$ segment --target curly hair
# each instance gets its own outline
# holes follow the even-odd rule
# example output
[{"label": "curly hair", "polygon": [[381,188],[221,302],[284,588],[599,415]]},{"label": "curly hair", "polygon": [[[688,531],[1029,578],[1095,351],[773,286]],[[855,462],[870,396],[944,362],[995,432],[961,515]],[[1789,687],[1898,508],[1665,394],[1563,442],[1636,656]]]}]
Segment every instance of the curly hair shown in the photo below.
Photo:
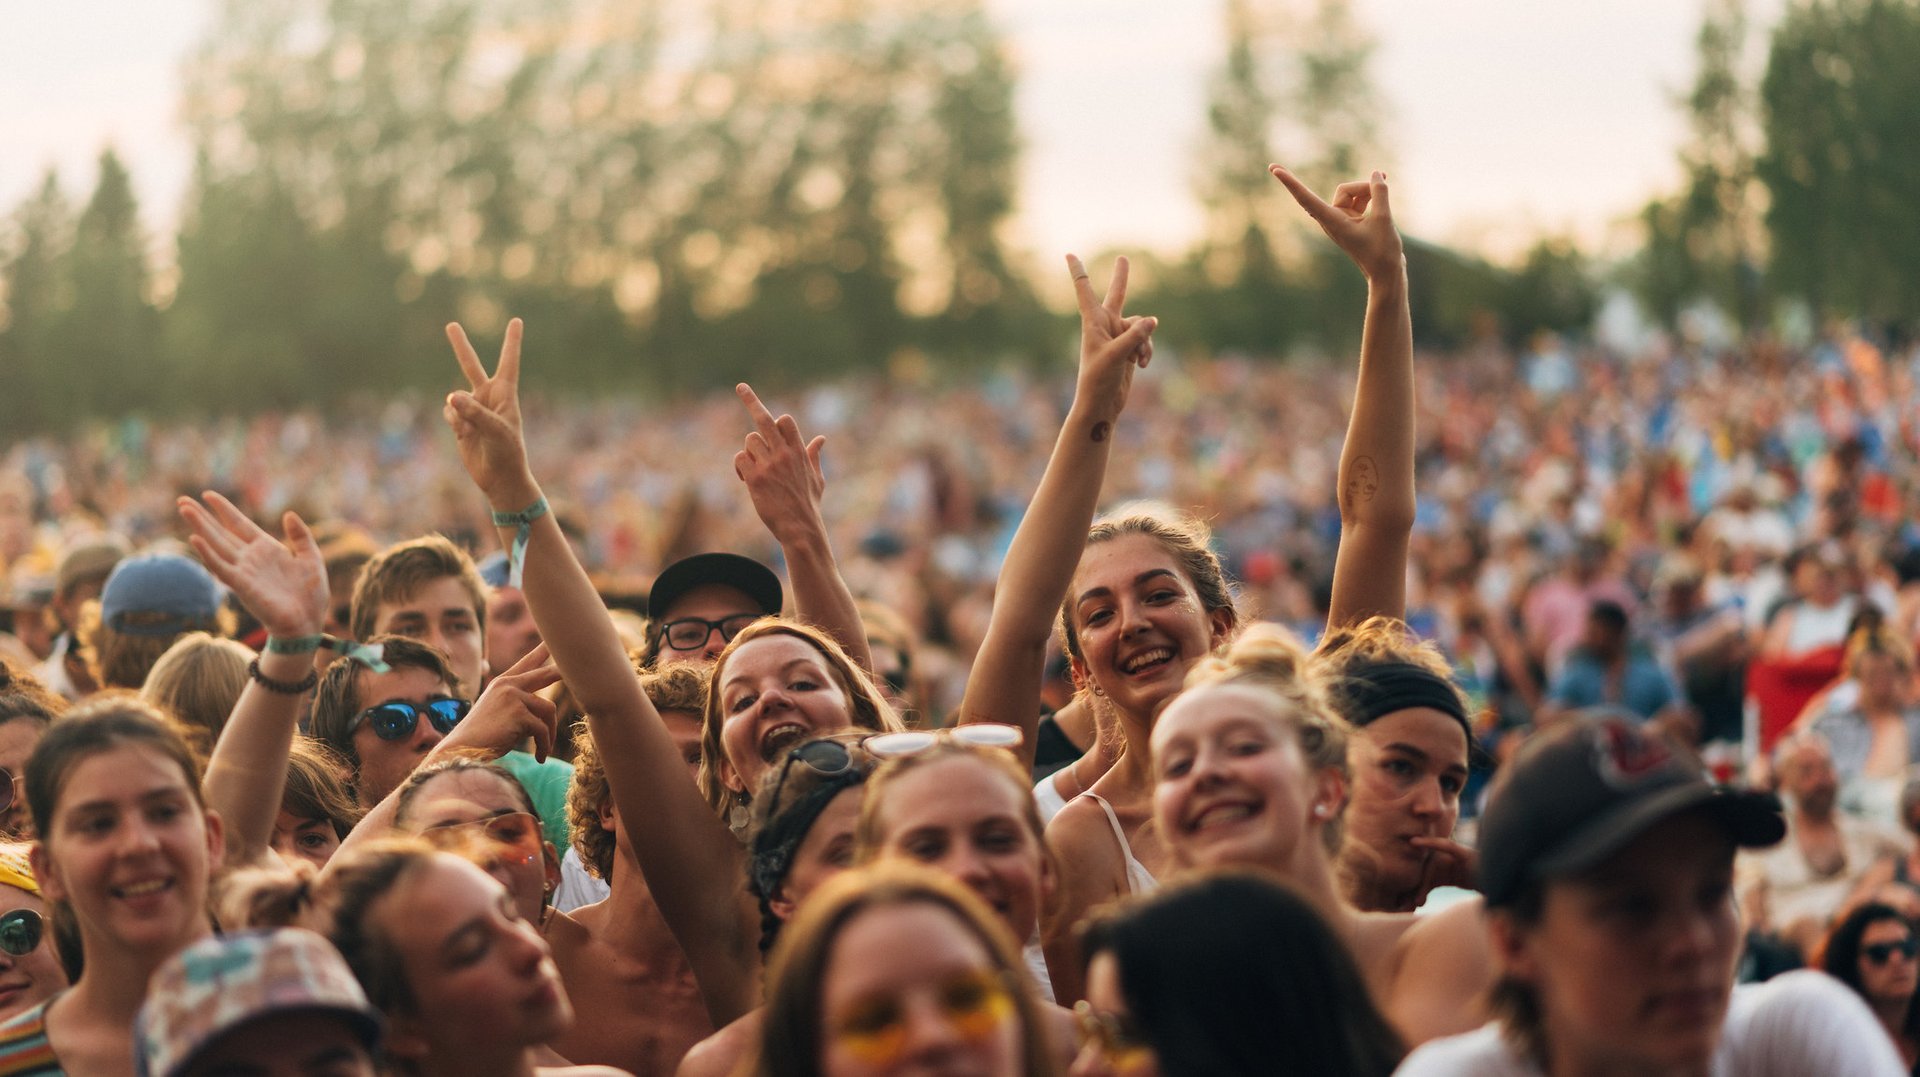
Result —
[{"label": "curly hair", "polygon": [[[615,835],[600,825],[600,811],[611,795],[602,758],[584,719],[573,725],[575,752],[572,776],[565,801],[572,843],[589,875],[610,881],[616,850]],[[705,707],[707,680],[702,670],[692,665],[676,664],[657,670],[641,672],[640,685],[658,713],[680,712],[698,720]]]}]

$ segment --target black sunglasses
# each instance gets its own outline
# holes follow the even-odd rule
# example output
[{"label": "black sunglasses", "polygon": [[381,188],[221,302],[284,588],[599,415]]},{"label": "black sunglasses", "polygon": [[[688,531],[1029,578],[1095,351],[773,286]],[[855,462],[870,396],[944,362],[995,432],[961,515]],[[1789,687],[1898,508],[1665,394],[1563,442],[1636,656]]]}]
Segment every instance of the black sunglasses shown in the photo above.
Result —
[{"label": "black sunglasses", "polygon": [[15,957],[25,956],[37,948],[44,934],[44,921],[40,914],[30,909],[21,908],[10,911],[0,916],[0,950]]},{"label": "black sunglasses", "polygon": [[718,621],[689,617],[666,622],[662,627],[663,636],[668,646],[676,650],[693,650],[703,645],[713,631],[718,630],[724,642],[731,642],[740,631],[764,615],[758,614],[737,614]]},{"label": "black sunglasses", "polygon": [[449,697],[437,697],[420,704],[397,700],[384,702],[362,711],[353,728],[365,721],[381,740],[400,741],[411,737],[423,712],[434,729],[444,735],[451,732],[458,722],[470,712],[472,706],[468,701]]},{"label": "black sunglasses", "polygon": [[1906,958],[1913,958],[1920,949],[1920,942],[1911,936],[1901,941],[1874,944],[1862,947],[1862,953],[1872,964],[1883,965],[1896,953]]},{"label": "black sunglasses", "polygon": [[785,782],[795,763],[801,763],[822,777],[835,777],[855,769],[857,758],[853,751],[874,734],[868,733],[855,734],[835,734],[821,739],[809,740],[788,752],[773,789],[772,798],[769,803],[775,810],[779,810]]}]

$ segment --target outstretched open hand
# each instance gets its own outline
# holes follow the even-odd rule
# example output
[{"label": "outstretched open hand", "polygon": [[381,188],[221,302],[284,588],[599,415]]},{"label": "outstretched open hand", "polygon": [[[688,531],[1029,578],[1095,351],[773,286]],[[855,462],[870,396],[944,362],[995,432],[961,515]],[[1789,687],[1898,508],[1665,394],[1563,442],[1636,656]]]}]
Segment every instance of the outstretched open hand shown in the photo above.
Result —
[{"label": "outstretched open hand", "polygon": [[1375,170],[1369,180],[1343,183],[1336,190],[1332,203],[1324,201],[1288,170],[1277,164],[1268,166],[1270,172],[1335,243],[1360,267],[1370,280],[1401,272],[1404,265],[1403,242],[1392,220],[1385,172]]},{"label": "outstretched open hand", "polygon": [[517,317],[508,323],[495,372],[489,376],[459,323],[450,323],[445,330],[458,362],[469,383],[469,390],[452,392],[447,398],[443,414],[455,434],[462,461],[471,478],[491,499],[497,494],[510,499],[519,496],[520,488],[532,485],[524,444],[518,389],[523,323]]},{"label": "outstretched open hand", "polygon": [[1134,369],[1146,367],[1152,356],[1151,336],[1157,325],[1157,318],[1124,315],[1124,308],[1130,264],[1125,257],[1117,258],[1105,300],[1096,299],[1088,272],[1079,257],[1069,254],[1067,259],[1081,316],[1081,357],[1075,397],[1093,408],[1101,423],[1096,428],[1096,440],[1104,440],[1107,426],[1125,407]]},{"label": "outstretched open hand", "polygon": [[193,530],[189,541],[211,574],[229,588],[272,635],[286,639],[323,632],[331,596],[324,561],[310,530],[295,512],[287,511],[282,518],[285,541],[268,534],[219,493],[207,491],[202,494],[204,505],[189,497],[179,497],[176,508]]},{"label": "outstretched open hand", "polygon": [[787,528],[815,517],[826,484],[820,462],[825,435],[804,441],[792,414],[782,414],[776,419],[749,385],[740,383],[735,390],[756,428],[745,436],[744,448],[734,456],[735,471],[747,486],[755,510],[770,533],[780,539]]}]

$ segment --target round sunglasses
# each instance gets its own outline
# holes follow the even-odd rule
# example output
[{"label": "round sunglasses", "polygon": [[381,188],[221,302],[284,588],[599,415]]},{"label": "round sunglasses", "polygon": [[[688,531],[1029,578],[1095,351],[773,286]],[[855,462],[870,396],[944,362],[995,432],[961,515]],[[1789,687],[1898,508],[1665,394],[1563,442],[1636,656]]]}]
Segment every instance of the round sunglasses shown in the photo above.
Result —
[{"label": "round sunglasses", "polygon": [[380,739],[387,741],[402,741],[412,736],[423,714],[434,729],[444,735],[450,732],[470,711],[472,706],[468,701],[449,697],[435,697],[420,704],[399,700],[390,700],[362,710],[348,734],[362,723],[367,724]]},{"label": "round sunglasses", "polygon": [[44,918],[36,911],[20,907],[0,915],[0,950],[14,957],[22,957],[34,951],[39,945],[44,934],[45,924]]}]

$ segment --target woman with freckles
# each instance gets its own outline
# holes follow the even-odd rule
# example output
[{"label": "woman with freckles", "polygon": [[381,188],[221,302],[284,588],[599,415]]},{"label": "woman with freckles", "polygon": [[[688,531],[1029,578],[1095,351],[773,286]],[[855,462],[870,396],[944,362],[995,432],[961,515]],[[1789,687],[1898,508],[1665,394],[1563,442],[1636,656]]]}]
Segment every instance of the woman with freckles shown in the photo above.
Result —
[{"label": "woman with freckles", "polygon": [[[1126,745],[1110,769],[1056,815],[1048,834],[1064,865],[1060,897],[1042,929],[1055,996],[1068,1003],[1083,994],[1073,928],[1093,908],[1116,897],[1148,890],[1175,863],[1164,834],[1152,822],[1152,775],[1146,748],[1158,713],[1179,692],[1188,670],[1227,643],[1240,624],[1232,593],[1203,523],[1160,508],[1125,509],[1094,523],[1116,426],[1127,401],[1134,369],[1150,362],[1155,318],[1124,315],[1128,266],[1120,259],[1103,300],[1078,259],[1069,257],[1083,325],[1076,391],[1051,458],[1002,566],[990,628],[969,678],[959,720],[1021,724],[1032,746],[1050,629],[1057,615],[1075,679],[1090,706],[1110,711]],[[1366,275],[1369,286],[1356,396],[1337,477],[1342,530],[1335,566],[1330,625],[1403,612],[1407,547],[1414,509],[1412,344],[1403,249],[1390,212],[1384,173],[1341,186],[1328,204],[1283,168],[1274,165],[1272,175]]]}]

